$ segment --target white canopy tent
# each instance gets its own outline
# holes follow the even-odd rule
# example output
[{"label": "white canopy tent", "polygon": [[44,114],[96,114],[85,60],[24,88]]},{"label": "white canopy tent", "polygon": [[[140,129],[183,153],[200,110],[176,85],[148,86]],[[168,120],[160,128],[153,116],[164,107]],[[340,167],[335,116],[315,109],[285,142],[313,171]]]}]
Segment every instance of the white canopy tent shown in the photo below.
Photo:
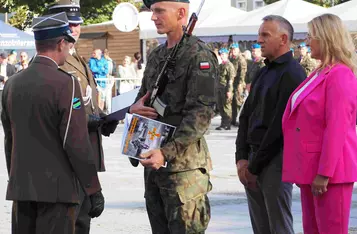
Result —
[{"label": "white canopy tent", "polygon": [[[231,7],[231,0],[206,0],[201,12],[199,16],[199,19],[194,30],[194,34],[200,36],[212,36],[221,35],[215,33],[216,29],[211,25],[220,25],[224,26],[223,22],[230,20],[234,23],[237,18],[244,18],[248,13],[233,7]],[[139,15],[140,39],[145,39],[165,37],[165,35],[161,35],[157,34],[156,28],[154,23],[151,19],[152,13],[150,12],[141,12]],[[190,7],[190,15],[198,9],[201,0],[191,0]]]},{"label": "white canopy tent", "polygon": [[233,24],[226,26],[231,20],[227,20],[227,24],[225,22],[221,22],[224,26],[214,25],[210,27],[216,28],[215,33],[222,35],[239,35],[243,38],[252,35],[257,35],[260,26],[264,17],[271,14],[274,15],[278,15],[283,17],[290,21],[294,25],[295,32],[300,33],[305,33],[308,28],[304,25],[315,16],[325,13],[327,11],[326,8],[321,7],[311,3],[301,0],[282,0],[266,6],[252,11],[247,14],[244,18],[237,18]]},{"label": "white canopy tent", "polygon": [[339,16],[343,21],[348,21],[352,20],[353,21],[357,21],[357,0],[352,0],[335,6],[328,9],[328,12]]}]

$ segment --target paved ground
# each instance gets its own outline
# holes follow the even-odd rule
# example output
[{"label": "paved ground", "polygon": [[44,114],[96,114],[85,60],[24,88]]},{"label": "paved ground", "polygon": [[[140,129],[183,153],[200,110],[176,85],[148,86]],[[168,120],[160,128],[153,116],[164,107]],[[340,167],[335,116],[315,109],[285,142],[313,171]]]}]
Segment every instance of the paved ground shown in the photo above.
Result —
[{"label": "paved ground", "polygon": [[[102,216],[97,219],[93,220],[91,234],[108,234],[112,233],[121,234],[150,234],[150,229],[148,219],[145,211],[145,207],[143,195],[143,171],[141,167],[133,168],[126,157],[120,155],[120,146],[122,130],[122,124],[113,136],[104,140],[104,148],[106,156],[106,160],[107,172],[100,174],[104,194],[106,198],[106,208]],[[212,219],[207,232],[209,234],[249,234],[253,233],[251,228],[244,189],[237,178],[234,160],[236,129],[229,131],[218,132],[213,130],[207,137],[208,144],[213,158],[214,168],[212,172],[212,182],[214,187],[209,196],[211,200],[212,210]],[[5,200],[6,183],[7,179],[5,164],[5,160],[0,160],[0,234],[10,234],[10,209],[11,203]],[[298,189],[294,188],[294,198],[293,202],[294,224],[295,230],[298,234],[302,232],[301,215],[301,210]],[[350,227],[357,227],[357,189],[353,196],[353,204],[351,212]],[[219,119],[214,119],[211,130],[218,126]],[[0,144],[0,154],[3,154],[3,144]],[[4,137],[1,130],[0,138]]]}]

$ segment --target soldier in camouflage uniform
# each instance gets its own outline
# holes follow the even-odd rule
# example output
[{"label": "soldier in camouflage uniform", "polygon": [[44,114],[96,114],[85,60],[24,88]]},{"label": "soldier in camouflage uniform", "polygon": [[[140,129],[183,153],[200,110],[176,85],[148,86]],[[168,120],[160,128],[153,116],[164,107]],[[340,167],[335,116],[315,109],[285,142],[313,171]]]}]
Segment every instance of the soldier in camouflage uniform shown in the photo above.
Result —
[{"label": "soldier in camouflage uniform", "polygon": [[249,93],[250,91],[250,87],[252,82],[254,78],[260,70],[261,68],[265,66],[264,59],[261,55],[261,47],[258,43],[252,45],[252,52],[253,62],[249,68],[248,66],[248,69],[246,77],[246,87],[248,91]]},{"label": "soldier in camouflage uniform", "polygon": [[[177,58],[168,73],[166,77],[168,83],[159,97],[168,107],[168,112],[161,117],[154,108],[145,106],[154,87],[154,84],[166,58],[179,41],[182,35],[182,25],[187,23],[189,6],[189,0],[144,0],[144,4],[153,11],[152,19],[155,23],[158,34],[167,34],[167,42],[154,50],[149,56],[140,90],[135,102],[130,108],[129,113],[135,113],[153,119],[176,126],[175,135],[162,148],[149,151],[140,156],[146,159],[139,162],[144,166],[145,194],[146,206],[153,234],[163,234],[204,233],[210,220],[210,207],[207,194],[212,188],[210,181],[211,160],[204,136],[209,127],[215,103],[214,87],[215,81],[218,77],[218,64],[216,56],[204,43],[194,36],[187,37],[178,51]],[[137,167],[136,161],[131,160],[132,165]],[[161,166],[167,163],[166,168]]]},{"label": "soldier in camouflage uniform", "polygon": [[304,42],[298,46],[298,47],[300,54],[299,61],[300,65],[304,68],[306,75],[309,76],[316,67],[316,63],[314,59],[311,58],[308,54],[308,48]]},{"label": "soldier in camouflage uniform", "polygon": [[221,125],[215,129],[218,130],[223,130],[221,129],[229,130],[231,129],[231,125],[232,111],[231,107],[233,92],[233,81],[236,75],[236,71],[232,63],[229,61],[228,56],[229,51],[225,47],[219,51],[222,62],[219,66],[219,79],[216,80],[216,86],[217,106],[221,116]]},{"label": "soldier in camouflage uniform", "polygon": [[231,59],[230,59],[235,68],[236,72],[236,76],[233,82],[233,89],[232,110],[232,125],[237,126],[237,119],[238,113],[240,108],[244,102],[244,100],[245,80],[247,71],[247,63],[243,56],[241,54],[238,43],[233,43],[231,46],[232,51],[232,55]]}]

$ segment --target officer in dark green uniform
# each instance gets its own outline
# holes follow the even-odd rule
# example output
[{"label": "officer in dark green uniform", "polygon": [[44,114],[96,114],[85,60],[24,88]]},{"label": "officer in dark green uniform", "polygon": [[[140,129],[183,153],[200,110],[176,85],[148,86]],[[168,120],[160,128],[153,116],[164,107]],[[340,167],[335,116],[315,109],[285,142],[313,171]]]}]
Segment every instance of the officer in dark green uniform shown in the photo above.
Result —
[{"label": "officer in dark green uniform", "polygon": [[28,68],[16,74],[6,82],[3,93],[1,120],[2,120],[5,136],[5,151],[9,180],[6,199],[14,201],[13,210],[12,233],[17,234],[49,233],[58,234],[74,234],[75,222],[75,210],[80,202],[79,188],[83,189],[84,193],[90,197],[91,205],[90,216],[95,217],[100,215],[104,208],[104,200],[98,178],[94,158],[93,150],[90,144],[87,128],[85,111],[79,83],[75,78],[58,67],[63,64],[75,40],[70,31],[65,12],[33,19],[33,25],[37,54]]},{"label": "officer in dark green uniform", "polygon": [[[194,36],[190,36],[184,40],[178,51],[177,56],[166,77],[168,82],[165,89],[159,97],[161,101],[168,105],[167,114],[157,115],[160,111],[145,105],[153,89],[157,77],[166,58],[183,35],[182,26],[187,25],[189,9],[189,0],[144,0],[145,5],[153,12],[152,19],[155,23],[158,34],[167,34],[167,41],[155,49],[149,56],[141,87],[135,103],[130,108],[130,113],[135,113],[176,126],[175,136],[159,149],[153,150],[142,155],[146,159],[139,162],[144,166],[145,192],[146,206],[153,234],[163,234],[204,233],[210,220],[210,207],[207,194],[212,188],[210,181],[211,160],[204,135],[209,128],[215,102],[215,81],[218,77],[218,62],[216,56],[204,43]],[[167,162],[167,167],[163,168],[164,163]]]},{"label": "officer in dark green uniform", "polygon": [[221,117],[221,122],[220,126],[215,129],[220,130],[224,129],[229,131],[231,129],[232,107],[231,109],[232,104],[233,90],[233,82],[236,75],[236,71],[233,65],[229,60],[228,56],[229,50],[223,47],[219,52],[222,62],[219,66],[219,77],[216,81],[216,85],[217,107],[220,113]]}]

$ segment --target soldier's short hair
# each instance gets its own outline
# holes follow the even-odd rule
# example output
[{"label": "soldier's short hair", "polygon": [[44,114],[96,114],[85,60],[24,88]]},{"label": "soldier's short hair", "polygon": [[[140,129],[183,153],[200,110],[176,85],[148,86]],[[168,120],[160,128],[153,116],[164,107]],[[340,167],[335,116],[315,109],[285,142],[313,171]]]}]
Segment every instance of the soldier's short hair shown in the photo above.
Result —
[{"label": "soldier's short hair", "polygon": [[40,53],[51,51],[52,51],[56,50],[58,43],[64,38],[62,35],[61,37],[53,38],[45,40],[35,41],[35,44],[37,52]]},{"label": "soldier's short hair", "polygon": [[293,39],[294,30],[293,27],[289,21],[283,17],[278,15],[267,15],[269,16],[265,16],[262,20],[265,22],[269,21],[273,21],[278,23],[280,28],[286,30],[288,34],[288,40],[291,42]]}]

